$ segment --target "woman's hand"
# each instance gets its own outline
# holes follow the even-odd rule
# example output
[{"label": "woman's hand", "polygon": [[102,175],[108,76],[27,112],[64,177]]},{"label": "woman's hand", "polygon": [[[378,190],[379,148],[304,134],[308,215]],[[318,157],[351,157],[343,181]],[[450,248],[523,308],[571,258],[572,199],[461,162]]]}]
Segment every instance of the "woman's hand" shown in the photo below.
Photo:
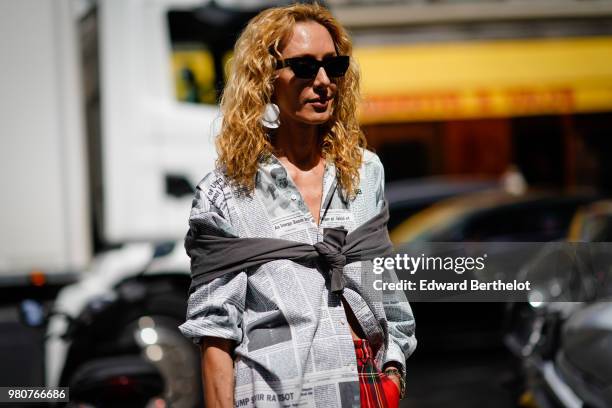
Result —
[{"label": "woman's hand", "polygon": [[211,408],[230,408],[234,407],[234,375],[233,358],[232,356],[235,345],[235,341],[219,338],[206,336],[202,338],[201,347],[201,364],[205,406]]},{"label": "woman's hand", "polygon": [[399,375],[387,375],[387,376],[398,388],[398,392],[401,392],[401,384]]},{"label": "woman's hand", "polygon": [[387,378],[391,380],[398,388],[399,394],[402,399],[404,390],[403,387],[403,377],[401,366],[392,362],[385,364],[383,371]]}]

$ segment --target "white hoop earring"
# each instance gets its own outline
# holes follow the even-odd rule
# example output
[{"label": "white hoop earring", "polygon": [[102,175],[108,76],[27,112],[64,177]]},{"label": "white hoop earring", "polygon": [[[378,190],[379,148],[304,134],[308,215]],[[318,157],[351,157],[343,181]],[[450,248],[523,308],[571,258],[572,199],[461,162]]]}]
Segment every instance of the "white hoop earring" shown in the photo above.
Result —
[{"label": "white hoop earring", "polygon": [[272,103],[268,103],[265,108],[263,116],[261,120],[263,126],[270,129],[275,129],[279,127],[280,123],[280,112],[279,108],[276,104]]}]

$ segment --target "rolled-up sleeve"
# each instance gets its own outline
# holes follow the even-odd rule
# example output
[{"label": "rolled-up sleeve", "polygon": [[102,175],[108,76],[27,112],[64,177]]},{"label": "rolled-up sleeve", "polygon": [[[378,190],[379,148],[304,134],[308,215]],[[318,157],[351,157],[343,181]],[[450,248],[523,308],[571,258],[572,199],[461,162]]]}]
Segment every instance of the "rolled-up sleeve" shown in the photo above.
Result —
[{"label": "rolled-up sleeve", "polygon": [[[405,373],[405,363],[408,357],[413,353],[417,346],[417,340],[415,334],[415,330],[416,326],[414,316],[410,305],[403,291],[391,290],[382,292],[382,299],[386,317],[389,336],[388,348],[383,363],[394,362],[400,364]],[[382,209],[384,197],[384,167],[376,155],[374,160],[378,162],[379,168],[377,172],[377,203],[379,212]],[[397,282],[398,278],[394,269],[387,269],[383,276],[383,279],[390,282]]]},{"label": "rolled-up sleeve", "polygon": [[183,335],[191,339],[196,343],[200,342],[201,337],[208,336],[234,340],[240,344],[242,337],[242,316],[244,309],[244,300],[246,293],[246,282],[247,278],[245,272],[239,272],[214,279],[213,281],[200,285],[189,295],[186,320],[179,328]]},{"label": "rolled-up sleeve", "polygon": [[[383,304],[388,324],[389,342],[387,352],[383,364],[390,362],[398,362],[405,370],[405,360],[415,351],[417,344],[417,340],[415,334],[415,320],[409,303],[402,292],[394,291],[389,291],[389,294],[383,294]],[[394,271],[390,271],[390,281],[397,281]]]},{"label": "rolled-up sleeve", "polygon": [[[179,328],[182,334],[197,344],[203,336],[209,336],[234,340],[238,343],[242,341],[242,316],[244,312],[247,283],[247,275],[245,271],[241,271],[222,276],[196,287],[189,295],[187,307],[186,320]],[[227,220],[227,216],[207,198],[207,177],[197,187],[189,219],[189,231],[185,239],[185,245],[187,249],[193,244],[192,237],[196,236],[201,231],[221,231],[224,235],[231,236],[235,234],[231,225]]]}]

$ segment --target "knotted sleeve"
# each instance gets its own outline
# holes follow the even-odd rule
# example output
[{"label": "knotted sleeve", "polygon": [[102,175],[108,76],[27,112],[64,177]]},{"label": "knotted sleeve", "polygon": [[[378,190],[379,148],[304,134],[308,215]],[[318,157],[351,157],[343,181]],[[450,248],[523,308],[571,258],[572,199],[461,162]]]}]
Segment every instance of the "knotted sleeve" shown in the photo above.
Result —
[{"label": "knotted sleeve", "polygon": [[[247,283],[247,276],[245,270],[225,274],[210,281],[199,285],[190,292],[188,300],[186,321],[179,328],[183,335],[199,343],[202,336],[210,336],[234,340],[238,342],[242,341],[242,316],[244,311]],[[212,173],[205,177],[197,187],[189,219],[189,229],[185,238],[185,247],[191,258],[192,268],[199,260],[193,258],[199,256],[196,251],[190,251],[194,246],[194,238],[200,234],[205,233],[222,237],[233,237],[237,235],[228,220],[228,215],[212,203],[209,197],[223,192],[219,190],[215,192],[209,185]]]}]

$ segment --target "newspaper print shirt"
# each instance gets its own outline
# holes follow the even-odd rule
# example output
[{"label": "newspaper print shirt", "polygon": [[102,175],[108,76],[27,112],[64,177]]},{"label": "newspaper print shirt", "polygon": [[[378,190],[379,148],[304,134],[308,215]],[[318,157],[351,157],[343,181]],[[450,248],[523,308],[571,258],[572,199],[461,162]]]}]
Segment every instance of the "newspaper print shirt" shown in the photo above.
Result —
[{"label": "newspaper print shirt", "polygon": [[[203,335],[235,340],[235,407],[360,407],[360,400],[356,358],[350,329],[340,297],[329,290],[329,278],[316,269],[303,266],[288,260],[279,260],[266,263],[260,267],[226,275],[199,286],[189,297],[186,322],[179,327],[183,334],[197,343]],[[268,162],[261,162],[257,173],[255,193],[249,197],[237,195],[219,172],[210,172],[198,185],[189,220],[191,228],[213,226],[225,232],[228,236],[281,238],[311,244],[322,241],[324,228],[343,226],[350,232],[379,212],[384,198],[384,169],[377,155],[364,149],[364,158],[360,171],[360,183],[355,200],[345,202],[339,190],[332,188],[336,177],[334,163],[325,164],[321,213],[323,217],[323,204],[333,193],[327,212],[318,227],[284,166],[273,155]],[[347,264],[344,268],[346,284],[343,294],[359,321],[376,354],[376,363],[380,367],[389,360],[403,365],[416,346],[415,324],[411,308],[402,291],[377,291],[371,283],[371,260]],[[390,271],[385,278],[397,281],[396,272]]]}]

